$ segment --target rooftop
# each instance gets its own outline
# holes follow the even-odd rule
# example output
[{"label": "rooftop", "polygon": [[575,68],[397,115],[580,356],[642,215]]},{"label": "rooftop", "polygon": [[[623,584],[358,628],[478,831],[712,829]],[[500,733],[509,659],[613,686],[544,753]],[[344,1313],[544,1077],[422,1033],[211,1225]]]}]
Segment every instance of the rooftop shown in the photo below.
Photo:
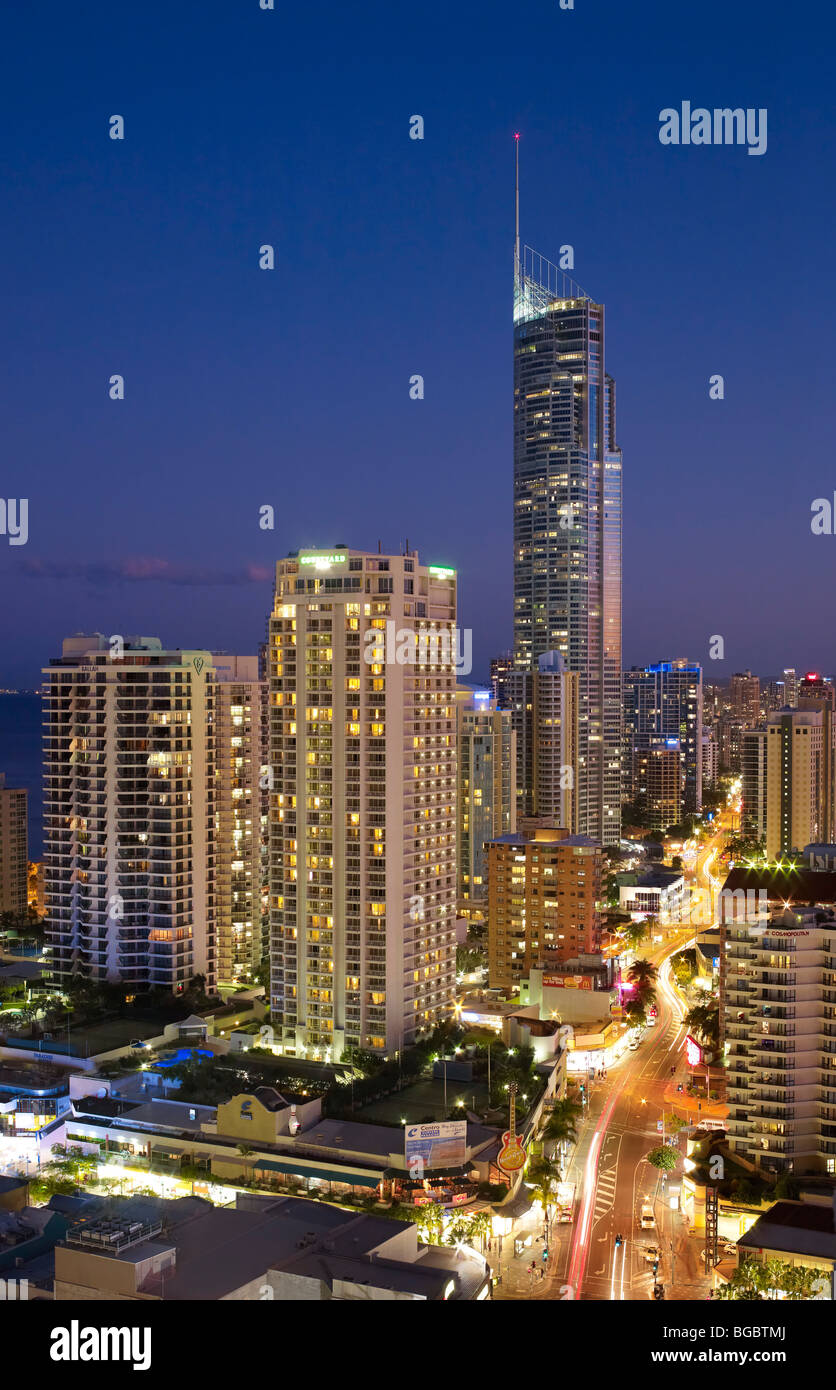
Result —
[{"label": "rooftop", "polygon": [[766,1213],[758,1218],[752,1226],[736,1243],[744,1249],[766,1249],[836,1260],[836,1232],[833,1206],[791,1201],[779,1201]]}]

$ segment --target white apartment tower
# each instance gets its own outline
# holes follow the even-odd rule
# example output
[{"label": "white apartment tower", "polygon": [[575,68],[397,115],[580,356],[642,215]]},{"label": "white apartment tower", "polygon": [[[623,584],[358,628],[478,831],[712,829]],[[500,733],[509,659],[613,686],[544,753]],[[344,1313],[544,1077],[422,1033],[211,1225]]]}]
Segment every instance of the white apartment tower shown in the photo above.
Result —
[{"label": "white apartment tower", "polygon": [[[809,904],[746,922],[731,921],[723,927],[724,945],[722,993],[730,1146],[768,1170],[836,1173],[836,922],[831,905]],[[828,896],[832,896],[834,873],[821,874]]]},{"label": "white apartment tower", "polygon": [[221,983],[251,983],[264,955],[268,904],[267,876],[268,756],[267,681],[259,676],[258,655],[241,656],[217,653],[211,657],[216,677],[216,851],[218,974]]},{"label": "white apartment tower", "polygon": [[64,640],[62,654],[43,673],[44,743],[44,868],[47,933],[53,977],[61,983],[74,973],[95,981],[124,981],[140,989],[158,987],[180,994],[195,974],[204,974],[209,992],[217,983],[215,847],[215,674],[208,651],[164,651],[158,638],[78,635]]},{"label": "white apartment tower", "polygon": [[303,550],[277,563],[275,601],[269,625],[270,749],[271,754],[270,835],[271,1008],[278,1044],[286,1054],[335,1059],[350,1045],[392,1056],[450,1012],[455,986],[456,823],[455,623],[457,582],[453,570],[420,564],[416,552],[397,555],[371,554],[341,546],[328,553]]}]

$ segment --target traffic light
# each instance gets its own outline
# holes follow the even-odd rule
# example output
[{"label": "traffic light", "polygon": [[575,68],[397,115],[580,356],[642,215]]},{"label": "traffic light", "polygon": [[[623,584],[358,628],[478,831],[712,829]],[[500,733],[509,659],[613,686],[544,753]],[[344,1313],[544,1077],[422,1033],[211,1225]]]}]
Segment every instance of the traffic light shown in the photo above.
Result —
[{"label": "traffic light", "polygon": [[546,1263],[549,1257],[549,1253],[548,1249],[545,1245],[542,1251],[542,1255],[541,1257],[543,1262]]},{"label": "traffic light", "polygon": [[665,1296],[664,1286],[660,1284],[654,1284],[653,1297],[656,1301],[664,1300]]},{"label": "traffic light", "polygon": [[615,1239],[615,1244],[616,1248],[621,1246],[623,1242],[621,1234],[616,1234]]}]

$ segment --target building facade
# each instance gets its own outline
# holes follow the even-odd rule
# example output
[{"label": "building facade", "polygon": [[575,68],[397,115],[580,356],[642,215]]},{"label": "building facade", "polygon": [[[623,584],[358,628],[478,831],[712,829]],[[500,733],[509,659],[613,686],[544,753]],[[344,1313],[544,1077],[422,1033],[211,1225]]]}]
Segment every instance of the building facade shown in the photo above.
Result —
[{"label": "building facade", "polygon": [[216,849],[218,977],[223,984],[252,983],[268,947],[268,793],[269,789],[267,681],[259,678],[259,656],[239,656],[219,653],[212,656],[216,679]]},{"label": "building facade", "polygon": [[766,854],[773,858],[812,843],[830,840],[830,777],[831,755],[829,718],[826,711],[788,709],[770,715],[767,722],[766,755]]},{"label": "building facade", "polygon": [[215,679],[210,652],[164,650],[156,637],[107,638],[97,634],[65,639],[62,656],[43,671],[44,751],[44,874],[47,942],[51,951],[51,974],[59,984],[75,973],[95,981],[123,981],[139,988],[157,987],[181,994],[195,974],[204,974],[209,992],[217,983],[215,832]]},{"label": "building facade", "polygon": [[640,667],[634,667],[623,673],[623,754],[625,774],[624,798],[634,801],[639,795],[638,779],[645,768],[650,748],[672,747],[668,740],[677,740],[680,764],[682,807],[685,813],[696,813],[702,809],[703,704],[702,669],[699,664],[681,659]]},{"label": "building facade", "polygon": [[742,737],[741,827],[742,832],[758,840],[766,837],[767,823],[767,758],[768,734],[766,729],[746,730]]},{"label": "building facade", "polygon": [[489,876],[488,926],[489,976],[491,988],[516,988],[533,966],[562,964],[583,954],[596,954],[600,948],[601,847],[587,836],[570,835],[565,829],[536,825],[528,826],[524,821],[516,834],[499,837],[488,846]]},{"label": "building facade", "polygon": [[456,694],[458,772],[457,822],[458,826],[458,897],[463,907],[472,908],[487,903],[488,887],[486,843],[500,835],[514,832],[516,828],[516,736],[512,727],[510,711],[499,710],[489,692],[460,689]]},{"label": "building facade", "polygon": [[288,1055],[338,1059],[348,1045],[392,1056],[450,1013],[455,989],[456,854],[455,571],[421,564],[416,553],[387,556],[339,547],[331,552],[300,551],[277,564],[274,608],[269,623],[270,761],[275,785],[270,795],[271,1006],[278,1043]]},{"label": "building facade", "polygon": [[499,683],[500,703],[509,710],[516,743],[517,815],[542,817],[576,834],[580,819],[580,796],[577,777],[580,760],[580,679],[577,673],[569,672],[562,655],[553,652],[540,655],[533,669],[514,669],[505,673]]},{"label": "building facade", "polygon": [[5,774],[0,774],[0,912],[25,917],[28,906],[28,795],[26,789],[7,787],[5,783]]},{"label": "building facade", "polygon": [[724,976],[722,984],[722,1022],[726,1050],[729,1145],[768,1171],[836,1172],[836,920],[831,909],[810,908],[770,910],[765,921],[742,923],[734,921],[724,926]]},{"label": "building facade", "polygon": [[616,384],[605,368],[605,312],[559,270],[527,247],[521,255],[517,236],[515,259],[514,339],[514,647],[516,667],[532,671],[542,653],[559,652],[579,681],[579,743],[576,773],[578,829],[608,846],[620,840],[621,770],[621,568],[622,454],[616,442]]}]

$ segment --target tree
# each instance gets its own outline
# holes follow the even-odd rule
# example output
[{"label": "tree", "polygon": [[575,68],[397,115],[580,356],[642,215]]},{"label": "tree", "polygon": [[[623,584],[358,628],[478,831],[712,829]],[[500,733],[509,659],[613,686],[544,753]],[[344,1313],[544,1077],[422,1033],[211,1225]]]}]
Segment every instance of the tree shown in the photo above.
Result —
[{"label": "tree", "polygon": [[445,1217],[444,1208],[438,1203],[432,1202],[418,1208],[416,1216],[416,1222],[423,1231],[428,1243],[440,1244]]},{"label": "tree", "polygon": [[720,1037],[720,1028],[719,1005],[715,1003],[694,1005],[686,1015],[685,1022],[692,1033],[708,1047],[715,1050],[719,1047]]},{"label": "tree", "polygon": [[636,950],[647,939],[648,931],[646,921],[635,921],[619,929],[619,936],[628,950]]},{"label": "tree", "polygon": [[469,1239],[472,1242],[478,1239],[483,1249],[486,1241],[492,1230],[492,1220],[491,1213],[484,1208],[471,1216],[469,1226]]},{"label": "tree", "polygon": [[565,1150],[566,1146],[576,1140],[578,1122],[582,1113],[582,1106],[576,1101],[566,1098],[556,1101],[543,1129],[542,1136],[544,1140],[552,1143],[558,1149]]},{"label": "tree", "polygon": [[714,1298],[724,1301],[770,1301],[783,1297],[791,1301],[797,1301],[815,1298],[821,1281],[825,1277],[822,1271],[804,1266],[794,1266],[776,1259],[761,1261],[748,1257],[735,1270],[726,1284],[714,1291]]},{"label": "tree", "polygon": [[650,1151],[646,1156],[647,1162],[660,1171],[667,1172],[673,1171],[676,1166],[679,1154],[677,1150],[667,1145],[661,1145]]},{"label": "tree", "polygon": [[651,991],[656,982],[657,974],[657,968],[650,961],[639,959],[633,962],[627,972],[627,980],[640,992]]},{"label": "tree", "polygon": [[533,1157],[528,1163],[526,1173],[526,1183],[534,1188],[536,1198],[540,1201],[543,1208],[544,1215],[548,1217],[548,1207],[553,1201],[553,1192],[554,1184],[561,1179],[560,1169],[555,1163],[545,1157]]}]

